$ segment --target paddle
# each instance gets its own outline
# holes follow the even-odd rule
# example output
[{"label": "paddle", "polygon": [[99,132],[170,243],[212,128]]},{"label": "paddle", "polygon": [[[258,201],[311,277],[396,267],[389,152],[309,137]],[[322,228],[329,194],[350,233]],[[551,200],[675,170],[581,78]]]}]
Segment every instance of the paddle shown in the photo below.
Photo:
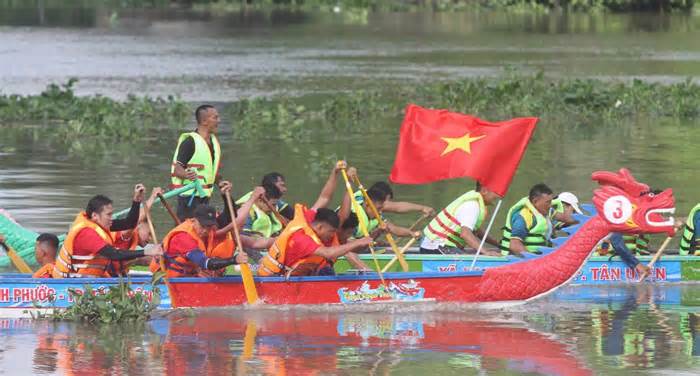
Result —
[{"label": "paddle", "polygon": [[180,219],[177,216],[163,195],[159,193],[158,195],[157,195],[162,204],[166,209],[174,221],[176,225],[180,225],[181,223]]},{"label": "paddle", "polygon": [[[144,210],[146,217],[147,222],[153,243],[158,245],[158,241],[150,214],[150,210],[146,207],[144,207]],[[164,273],[163,278],[167,288],[169,292],[172,292],[170,282],[168,277],[164,259],[166,258],[164,254],[159,257],[159,263],[161,271]],[[172,293],[170,293],[171,298],[172,300]]]},{"label": "paddle", "polygon": [[[346,188],[351,200],[352,205],[355,209],[356,212],[362,209],[359,204],[355,199],[352,188],[345,168],[342,168],[341,171],[346,184]],[[384,277],[378,262],[373,245],[369,244],[369,249],[373,259],[376,269],[376,270],[379,275],[382,285],[385,285]],[[369,233],[367,229],[366,225],[363,221],[359,220],[359,226],[364,236],[369,236]]]},{"label": "paddle", "polygon": [[[367,202],[370,209],[377,220],[381,228],[385,228],[385,223],[382,218],[380,214],[376,208],[373,202],[368,195],[367,192],[357,176],[354,176],[355,183],[359,188],[363,195],[365,202]],[[403,256],[399,251],[395,241],[391,233],[387,231],[385,235],[390,245],[404,272],[407,272],[409,269],[408,265]]]},{"label": "paddle", "polygon": [[672,237],[668,236],[664,241],[656,253],[647,265],[648,269],[648,271],[643,272],[638,282],[642,281],[648,276],[652,269],[654,265],[658,260],[661,256],[663,252],[670,242],[672,238]]},{"label": "paddle", "polygon": [[[416,238],[412,238],[398,251],[403,255],[406,251],[417,239],[418,238]],[[395,255],[385,266],[382,270],[382,272],[386,272],[398,259]]]},{"label": "paddle", "polygon": [[268,208],[268,209],[272,211],[274,215],[277,219],[282,225],[284,227],[286,227],[289,222],[289,220],[280,214],[276,207],[272,205],[266,197],[262,196],[260,197],[265,204]]},{"label": "paddle", "polygon": [[28,265],[22,258],[22,257],[18,255],[14,249],[8,245],[4,241],[0,241],[0,245],[4,248],[9,258],[18,271],[22,273],[33,273],[32,269]]},{"label": "paddle", "polygon": [[[256,304],[259,300],[253,276],[248,264],[245,264],[240,264],[240,270],[244,286],[246,297],[249,304]],[[236,224],[236,214],[232,202],[230,192],[226,192],[226,203],[231,216],[232,226],[232,231],[237,247],[237,252],[244,252],[241,242],[238,227]]]},{"label": "paddle", "polygon": [[[409,231],[413,231],[417,225],[425,219],[429,217],[430,216],[424,214],[409,227]],[[411,245],[418,239],[414,237],[415,238],[412,238],[401,248],[400,253],[403,255],[410,246]],[[396,256],[394,256],[385,266],[381,271],[385,272],[398,260]]]},{"label": "paddle", "polygon": [[[198,191],[202,189],[200,184],[190,183],[182,187],[166,192],[163,197],[167,199],[178,195],[181,193],[185,192],[194,188]],[[112,217],[117,218],[124,216],[130,211],[130,208],[128,208],[114,213]]]}]

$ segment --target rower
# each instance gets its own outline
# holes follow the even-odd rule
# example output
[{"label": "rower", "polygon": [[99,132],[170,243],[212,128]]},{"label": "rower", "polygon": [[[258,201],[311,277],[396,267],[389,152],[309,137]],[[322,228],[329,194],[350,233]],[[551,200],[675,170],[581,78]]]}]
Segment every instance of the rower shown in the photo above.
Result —
[{"label": "rower", "polygon": [[682,255],[691,255],[700,256],[700,250],[698,246],[698,237],[700,230],[700,203],[692,208],[684,224],[681,219],[677,225],[677,228],[684,227],[680,243],[679,254]]},{"label": "rower", "polygon": [[[186,220],[169,232],[163,240],[165,263],[168,277],[190,277],[197,276],[201,270],[220,270],[230,265],[248,263],[248,256],[244,253],[226,258],[212,257],[208,256],[218,244],[215,235],[216,227],[223,227],[229,223],[218,223],[215,209],[207,205],[200,205],[193,212],[193,217]],[[235,245],[232,241],[228,246],[232,250]]]},{"label": "rower", "polygon": [[[370,190],[378,190],[384,192],[386,196],[382,212],[403,214],[404,213],[417,212],[422,213],[423,216],[428,217],[435,215],[435,209],[425,205],[403,201],[394,201],[394,194],[393,190],[389,184],[383,181],[379,181],[374,183],[370,188]],[[361,191],[356,191],[354,195],[356,200],[360,203],[364,199]]]},{"label": "rower", "polygon": [[[379,228],[379,222],[363,196],[359,197],[355,194],[360,209],[356,212],[354,205],[351,205],[351,201],[344,201],[337,213],[342,223],[353,213],[358,217],[358,220],[366,224],[367,231],[372,238],[377,238],[382,232],[387,231],[394,235],[401,237],[420,237],[420,232],[411,230],[394,224],[381,217],[387,228]],[[367,190],[367,195],[380,215],[381,215],[388,196],[387,192],[381,188],[374,187]],[[353,237],[360,239],[364,235],[358,227]],[[350,179],[354,179],[353,174],[357,175],[354,169],[352,171],[348,170],[348,175]]]},{"label": "rower", "polygon": [[[295,205],[295,216],[275,242],[261,261],[258,274],[262,276],[270,276],[287,274],[296,276],[307,275],[334,275],[333,264],[337,257],[345,256],[349,263],[359,270],[364,271],[371,270],[352,250],[364,247],[364,243],[355,241],[348,241],[355,231],[359,223],[356,215],[351,214],[341,223],[336,213],[325,208],[330,202],[337,185],[337,174],[348,166],[345,161],[339,161],[335,165],[315,203],[309,208],[301,204]],[[349,202],[351,198],[346,191],[343,200]],[[356,174],[356,170],[352,167],[348,169],[348,174]],[[328,228],[333,228],[335,233],[328,235]],[[341,248],[348,244],[350,248]]]},{"label": "rower", "polygon": [[611,233],[608,239],[609,244],[613,248],[614,252],[613,256],[615,255],[619,256],[624,263],[630,268],[636,270],[639,275],[648,275],[650,269],[648,266],[641,263],[630,249],[629,250],[628,244],[622,233],[616,233]]},{"label": "rower", "polygon": [[162,254],[161,246],[149,245],[144,250],[130,251],[115,248],[112,232],[136,228],[138,220],[140,204],[143,199],[145,187],[138,183],[134,189],[133,201],[130,211],[125,219],[112,220],[113,209],[112,202],[108,197],[101,195],[94,196],[88,203],[85,211],[78,214],[71,227],[60,250],[53,272],[53,278],[82,277],[102,277],[109,276],[107,271],[112,261],[125,261],[147,256],[154,256]]},{"label": "rower", "polygon": [[573,213],[583,214],[579,206],[579,201],[576,195],[570,192],[563,192],[553,199],[549,213],[550,220],[552,221],[553,229],[554,231],[561,230],[562,228],[576,224],[577,222],[573,217]]},{"label": "rower", "polygon": [[552,228],[551,223],[548,216],[553,198],[553,191],[546,184],[536,184],[531,189],[528,196],[524,197],[509,209],[503,229],[503,237],[500,243],[501,253],[505,255],[512,254],[522,258],[526,252],[537,254],[541,254],[538,248],[542,246],[549,246]]},{"label": "rower", "polygon": [[286,218],[290,220],[294,217],[294,208],[281,198],[287,193],[287,188],[286,181],[285,177],[281,174],[277,172],[272,172],[263,176],[261,183],[261,186],[275,185],[279,190],[281,194],[275,205],[278,212]]},{"label": "rower", "polygon": [[[271,207],[266,204],[269,203],[273,208],[277,204],[282,195],[280,190],[276,184],[267,184],[263,185],[264,191],[264,195],[258,198],[253,205],[248,214],[248,219],[242,232],[251,236],[257,236],[267,238],[275,237],[281,232],[284,227],[280,221],[275,215]],[[250,199],[249,194],[237,199],[236,204],[242,204]]]},{"label": "rower", "polygon": [[[487,207],[496,201],[500,196],[486,187],[477,182],[474,190],[465,193],[456,199],[440,212],[428,225],[423,232],[424,236],[420,248],[420,253],[431,254],[455,254],[464,253],[466,246],[475,250],[480,246],[481,239],[485,236],[487,243],[498,246],[498,241],[484,233],[482,226],[487,214]],[[482,253],[486,255],[500,256],[500,252],[495,249],[482,249]]]},{"label": "rower", "polygon": [[197,130],[181,134],[173,157],[171,171],[171,188],[177,188],[182,187],[199,179],[202,185],[202,191],[192,189],[180,194],[178,198],[177,215],[182,220],[191,217],[195,207],[201,204],[208,204],[215,184],[221,180],[219,173],[221,157],[221,148],[216,135],[220,121],[218,112],[213,106],[206,104],[198,107],[195,112],[195,118],[197,122]]},{"label": "rower", "polygon": [[[139,215],[138,224],[135,229],[129,229],[112,233],[115,248],[133,251],[143,247],[152,242],[151,235],[146,215],[146,210],[150,210],[158,195],[164,193],[161,187],[154,187],[150,196],[144,203],[144,208],[140,208]],[[135,264],[142,265],[149,265],[149,259],[138,259],[129,261],[114,261],[108,271],[111,277],[127,276],[130,266]]]},{"label": "rower", "polygon": [[35,258],[40,267],[32,276],[32,278],[52,278],[53,269],[59,244],[59,240],[56,235],[48,233],[42,233],[37,238],[35,244]]},{"label": "rower", "polygon": [[263,258],[257,274],[263,276],[288,275],[324,275],[333,274],[332,266],[327,261],[336,259],[349,253],[369,246],[373,241],[371,236],[349,241],[341,246],[336,235],[340,225],[340,220],[337,213],[327,208],[318,208],[314,213],[310,210],[305,210],[303,205],[297,204],[295,208],[295,217],[276,240],[268,253],[277,254],[276,258],[268,257]]}]

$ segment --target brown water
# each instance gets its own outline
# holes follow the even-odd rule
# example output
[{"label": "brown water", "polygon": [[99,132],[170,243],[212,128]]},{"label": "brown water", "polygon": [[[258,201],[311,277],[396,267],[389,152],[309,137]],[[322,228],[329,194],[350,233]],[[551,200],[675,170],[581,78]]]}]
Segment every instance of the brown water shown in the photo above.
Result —
[{"label": "brown water", "polygon": [[[155,95],[178,94],[195,105],[203,101],[227,102],[253,95],[302,95],[371,88],[397,82],[415,82],[499,73],[505,65],[527,70],[544,69],[548,75],[677,81],[700,73],[699,16],[525,14],[497,12],[380,14],[348,10],[338,14],[275,10],[239,13],[169,9],[141,11],[117,10],[91,5],[81,8],[35,7],[31,1],[10,7],[0,1],[0,90],[5,93],[37,94],[49,83],[79,77],[77,92],[122,98],[128,93]],[[656,295],[636,289],[623,291],[623,301],[564,302],[552,301],[518,310],[477,313],[386,312],[381,314],[293,311],[269,312],[213,311],[174,314],[139,327],[97,329],[78,325],[4,320],[0,350],[0,374],[186,374],[201,370],[207,373],[296,374],[523,374],[698,373],[698,307],[655,304],[649,296],[665,295],[671,291],[660,287]],[[133,183],[167,186],[175,135],[124,143],[95,144],[91,142],[65,147],[36,133],[11,130],[0,123],[0,207],[8,210],[19,222],[36,231],[65,232],[71,220],[93,194],[104,193],[126,208]],[[573,190],[584,201],[591,199],[591,171],[629,167],[641,181],[660,188],[673,187],[680,213],[697,203],[696,147],[700,141],[697,120],[633,119],[612,126],[541,122],[503,204],[515,203],[536,182],[546,182],[556,191]],[[237,195],[246,192],[264,173],[275,170],[288,176],[288,201],[313,201],[330,167],[317,161],[346,158],[358,168],[365,183],[386,179],[393,159],[400,118],[388,118],[365,133],[321,133],[300,144],[271,135],[243,142],[234,137],[237,119],[223,119],[224,176],[233,180]],[[440,208],[473,185],[467,181],[450,181],[421,186],[395,186],[397,199],[417,201]],[[161,236],[169,228],[165,212],[156,212],[156,227]],[[415,218],[403,215],[394,220],[409,224]],[[682,293],[693,293],[697,287],[685,286]]]},{"label": "brown water", "polygon": [[78,375],[123,374],[143,375],[160,374],[348,375],[361,374],[379,375],[394,374],[423,375],[429,372],[435,374],[580,375],[603,374],[690,374],[700,372],[700,311],[698,307],[661,305],[664,293],[686,293],[685,288],[677,286],[664,290],[648,285],[644,288],[629,289],[627,297],[588,304],[564,303],[551,300],[502,311],[467,311],[446,307],[437,312],[427,312],[406,307],[380,312],[344,312],[317,310],[210,310],[161,314],[144,324],[97,328],[78,324],[0,319],[4,334],[0,349],[0,371],[9,374],[55,374]]}]

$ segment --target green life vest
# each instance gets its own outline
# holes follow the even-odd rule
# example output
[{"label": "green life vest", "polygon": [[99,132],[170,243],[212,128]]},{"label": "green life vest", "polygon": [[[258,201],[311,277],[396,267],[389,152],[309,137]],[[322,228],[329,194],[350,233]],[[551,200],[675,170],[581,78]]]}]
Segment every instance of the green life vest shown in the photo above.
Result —
[{"label": "green life vest", "polygon": [[544,216],[533,206],[528,197],[524,197],[508,210],[506,219],[506,223],[503,228],[503,237],[500,243],[500,248],[503,255],[510,255],[510,242],[512,234],[511,221],[514,214],[519,213],[525,220],[528,229],[528,233],[523,242],[527,250],[532,253],[539,253],[538,248],[542,246],[548,246],[551,224],[548,218]]},{"label": "green life vest", "polygon": [[696,214],[700,208],[700,204],[697,204],[690,212],[687,218],[680,244],[679,255],[687,255],[693,253],[697,250],[696,230],[694,227],[694,218]]},{"label": "green life vest", "polygon": [[[244,229],[245,232],[255,235],[259,235],[263,237],[269,238],[277,235],[283,229],[283,225],[281,224],[273,213],[266,213],[255,204],[251,208],[249,214],[249,218]],[[252,190],[237,200],[236,204],[240,205],[248,201],[252,194]]]},{"label": "green life vest", "polygon": [[558,230],[562,229],[565,225],[565,223],[559,221],[554,218],[556,214],[564,214],[564,203],[558,198],[552,200],[551,207],[549,213],[549,218],[552,224],[553,230],[553,234]]},{"label": "green life vest", "polygon": [[198,197],[210,197],[213,191],[213,188],[220,164],[221,149],[218,140],[215,135],[211,135],[212,146],[214,147],[214,158],[212,161],[209,145],[199,133],[195,132],[188,132],[180,135],[177,146],[173,157],[171,169],[171,188],[178,188],[191,183],[192,181],[180,178],[175,175],[175,167],[177,163],[177,157],[179,149],[183,141],[189,137],[193,138],[195,145],[194,153],[185,168],[189,168],[193,169],[197,172],[199,180],[201,180],[202,186],[205,196],[194,192],[194,189],[181,193],[181,196],[190,196],[193,194]]},{"label": "green life vest", "polygon": [[636,235],[623,235],[623,238],[625,245],[629,251],[633,253],[648,252],[649,238],[642,234]]},{"label": "green life vest", "polygon": [[479,206],[479,214],[475,224],[474,231],[480,228],[485,218],[487,211],[482,195],[475,191],[469,191],[456,199],[440,212],[434,218],[423,231],[424,236],[433,241],[440,240],[444,241],[444,245],[449,247],[464,248],[466,244],[461,236],[461,223],[456,219],[458,209],[465,203],[471,201],[476,201]]},{"label": "green life vest", "polygon": [[[379,221],[375,218],[370,219],[363,206],[364,202],[364,197],[361,191],[354,192],[354,199],[357,201],[359,209],[359,213],[355,210],[355,206],[351,204],[351,211],[356,214],[360,223],[365,223],[367,230],[370,234],[379,227]],[[361,226],[358,226],[353,237],[358,238],[358,239],[364,237],[364,234],[362,233]]]}]

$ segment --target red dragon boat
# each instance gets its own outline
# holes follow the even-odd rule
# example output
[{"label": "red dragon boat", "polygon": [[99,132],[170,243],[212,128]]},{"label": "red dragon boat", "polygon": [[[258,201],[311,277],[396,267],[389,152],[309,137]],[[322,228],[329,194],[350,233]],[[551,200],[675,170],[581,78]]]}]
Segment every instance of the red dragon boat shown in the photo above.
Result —
[{"label": "red dragon boat", "polygon": [[[622,169],[617,173],[600,171],[592,174],[592,179],[601,185],[594,191],[593,201],[597,213],[585,222],[566,242],[550,253],[543,256],[481,271],[446,273],[384,273],[384,283],[377,274],[306,277],[255,277],[258,294],[263,303],[279,305],[343,304],[390,302],[431,302],[496,303],[500,305],[526,302],[549,294],[572,279],[588,259],[597,243],[611,232],[634,233],[674,233],[672,214],[675,210],[672,190],[668,189],[657,195],[651,193],[648,185],[637,182],[627,169]],[[170,280],[169,294],[172,307],[200,307],[233,306],[247,304],[241,277],[207,278],[175,278]]]},{"label": "red dragon boat", "polygon": [[[255,277],[254,281],[261,303],[276,305],[360,304],[373,303],[422,302],[474,303],[497,306],[523,303],[549,294],[570,281],[578,274],[600,240],[611,232],[634,233],[673,233],[673,219],[665,216],[674,212],[674,197],[670,189],[656,195],[650,192],[649,186],[636,181],[627,170],[623,169],[619,173],[595,172],[591,177],[601,185],[594,192],[593,202],[595,211],[569,230],[573,232],[564,242],[542,256],[476,271],[385,273],[383,283],[378,274],[302,277]],[[33,307],[50,308],[63,308],[71,304],[69,289],[80,289],[86,284],[92,285],[93,291],[102,291],[120,282],[115,278],[57,279],[34,279],[29,275],[2,275],[0,279],[0,315],[16,316]],[[135,290],[150,294],[155,287],[161,289],[159,309],[186,307],[215,307],[245,305],[247,300],[241,276],[229,276],[220,278],[171,278],[167,290],[163,284],[152,286],[148,277],[131,278]]]}]

